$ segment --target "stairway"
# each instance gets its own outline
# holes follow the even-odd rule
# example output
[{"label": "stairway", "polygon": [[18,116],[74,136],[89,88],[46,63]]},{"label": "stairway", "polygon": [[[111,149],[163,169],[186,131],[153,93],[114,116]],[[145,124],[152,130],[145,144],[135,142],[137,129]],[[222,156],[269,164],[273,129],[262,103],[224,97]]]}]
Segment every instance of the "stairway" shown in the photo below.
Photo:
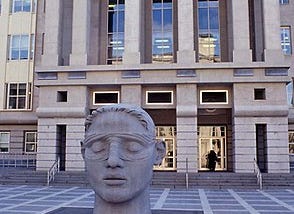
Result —
[{"label": "stairway", "polygon": [[86,173],[82,171],[61,171],[57,173],[54,180],[50,185],[54,185],[59,186],[63,185],[76,186],[88,187],[89,185],[88,181],[86,177]]},{"label": "stairway", "polygon": [[271,174],[264,173],[263,176],[263,188],[265,189],[269,189],[280,188],[278,189],[284,188],[288,188],[293,189],[294,187],[294,173],[269,173]]},{"label": "stairway", "polygon": [[[198,173],[189,173],[188,182],[189,180],[189,188],[224,189],[258,189],[257,179],[253,173],[242,173],[220,172],[200,172]],[[37,171],[20,169],[0,168],[0,184],[7,185],[46,185],[47,179],[47,171]],[[153,177],[151,185],[155,188],[173,188],[182,189],[186,188],[186,178],[185,173],[169,172],[155,171]],[[66,171],[62,171],[57,173],[54,181],[49,185],[62,186],[73,186],[90,187],[86,177],[86,173],[82,171],[74,172]],[[263,177],[263,189],[286,188],[294,188],[294,173],[287,173],[283,174],[273,173],[269,174],[264,172]]]},{"label": "stairway", "polygon": [[46,185],[47,183],[47,172],[45,171],[36,171],[28,169],[22,169],[4,168],[0,168],[0,184],[3,185]]},{"label": "stairway", "polygon": [[[230,188],[235,189],[257,189],[258,187],[256,178],[254,174],[250,173],[241,173],[219,172],[202,172],[198,173],[189,173],[188,180],[189,188],[199,188],[222,189],[226,189]],[[152,186],[156,187],[173,188],[186,188],[186,178],[185,173],[167,172],[155,172],[152,182]]]}]

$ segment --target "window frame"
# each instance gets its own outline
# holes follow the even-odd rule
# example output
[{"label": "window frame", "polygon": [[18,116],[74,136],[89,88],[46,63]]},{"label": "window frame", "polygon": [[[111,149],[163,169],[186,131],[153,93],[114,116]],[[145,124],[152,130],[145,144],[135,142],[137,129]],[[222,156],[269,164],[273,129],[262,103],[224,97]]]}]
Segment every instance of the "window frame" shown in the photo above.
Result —
[{"label": "window frame", "polygon": [[[34,48],[35,42],[35,34],[17,34],[13,35],[8,35],[8,59],[9,61],[24,60],[33,60],[34,58],[34,52],[35,46]],[[22,53],[26,53],[26,57],[22,57]],[[25,39],[27,40],[26,43],[23,43],[24,38]],[[14,54],[17,53],[17,55],[15,58]]]},{"label": "window frame", "polygon": [[[24,136],[24,153],[29,154],[33,154],[37,153],[38,135],[37,137],[38,134],[37,131],[25,131]],[[28,137],[27,139],[28,134],[34,134],[34,139],[36,140],[32,142],[28,141]],[[33,150],[35,151],[27,151],[28,145],[33,145],[35,149]]]},{"label": "window frame", "polygon": [[[120,102],[120,91],[94,91],[92,96],[93,102],[92,101],[93,105],[97,106],[98,105],[108,105],[119,104]],[[95,94],[117,94],[117,102],[115,103],[95,103]]]},{"label": "window frame", "polygon": [[[117,14],[117,16],[116,20],[117,24],[116,28],[114,32],[109,32],[109,15],[112,10],[115,13],[119,14],[119,13],[123,12],[124,18],[124,25],[125,23],[125,0],[123,0],[123,5],[124,5],[123,9],[119,8],[119,6],[117,10],[113,9],[113,10],[108,9],[110,8],[110,0],[108,0],[107,15],[107,39],[106,60],[106,64],[122,64],[124,51],[125,41],[125,28],[123,24],[123,31],[119,31],[119,17]],[[118,35],[122,34],[123,36],[122,35],[123,38],[122,45],[117,45],[119,41],[119,36]],[[117,53],[121,50],[119,49],[123,50],[121,56],[116,56],[114,58],[112,53]],[[113,39],[113,35],[117,35],[117,40],[111,40],[112,37]],[[122,0],[115,0],[116,2],[115,6],[120,4],[118,3]],[[113,50],[117,49],[116,50],[116,51]],[[111,43],[112,41],[112,45]],[[111,54],[110,53],[111,50]]]},{"label": "window frame", "polygon": [[[289,146],[288,147],[289,155],[293,155],[294,157],[294,149],[290,151],[290,147],[291,149],[290,145],[294,147],[294,131],[288,131],[288,144]],[[292,133],[293,136],[292,137],[290,136]],[[292,140],[293,138],[293,142]]]},{"label": "window frame", "polygon": [[[173,105],[174,103],[174,91],[172,90],[147,90],[145,93],[145,101],[146,105]],[[150,103],[148,98],[150,97],[148,95],[151,93],[170,93],[171,98],[171,102],[169,103],[161,102],[163,103]]]},{"label": "window frame", "polygon": [[289,4],[289,0],[279,0],[280,5],[285,5]]},{"label": "window frame", "polygon": [[[29,12],[35,13],[37,9],[37,1],[35,0],[28,0],[30,1],[24,0],[12,0],[10,4],[10,13],[17,13],[22,12],[31,13]],[[18,10],[16,10],[16,2],[19,2],[20,6],[20,9]],[[25,3],[28,2],[29,2],[29,10],[24,9],[26,8],[26,7]]]},{"label": "window frame", "polygon": [[[198,47],[198,54],[197,52],[198,57],[197,61],[201,63],[217,63],[221,62],[222,53],[221,42],[221,30],[220,9],[219,0],[217,0],[218,4],[218,7],[212,6],[208,3],[207,7],[200,7],[199,4],[199,0],[197,0],[197,21],[196,23],[195,21],[198,34],[194,34],[198,37],[195,40],[195,42]],[[212,32],[217,29],[210,28],[210,21],[212,18],[210,15],[210,8],[217,8],[218,14],[218,41],[217,45],[219,46],[219,54],[217,58],[216,55],[211,56],[211,50],[210,52],[211,46],[215,45],[215,43],[210,42],[214,39],[211,33]],[[200,23],[200,12],[199,12],[201,8],[207,8],[207,25],[208,25],[205,31],[207,31],[207,42],[200,42],[200,36],[205,34],[206,33],[201,34]],[[208,45],[208,53],[205,57],[207,58],[202,57],[201,59],[200,49],[201,51],[201,44],[204,47]],[[209,0],[205,1],[209,2]]]},{"label": "window frame", "polygon": [[[32,84],[30,83],[26,83],[20,82],[18,83],[12,82],[10,83],[6,83],[6,109],[12,111],[20,111],[29,110],[31,109],[32,93]],[[21,98],[25,98],[24,104],[25,102],[25,104],[24,108],[19,108],[19,99]],[[16,104],[15,108],[10,107],[10,98],[15,98],[16,100]],[[20,86],[21,84],[25,85],[25,94],[20,94]],[[11,90],[10,90],[12,85],[16,85],[16,94],[10,94]]]},{"label": "window frame", "polygon": [[[10,132],[8,131],[0,131],[0,135],[4,134],[8,134],[8,142],[1,142],[1,136],[0,139],[0,145],[3,144],[7,144],[8,146],[7,147],[7,151],[1,151],[1,150],[0,148],[0,153],[9,153],[10,149]],[[1,149],[1,145],[0,147]]]},{"label": "window frame", "polygon": [[[174,37],[174,27],[175,23],[174,16],[174,0],[171,0],[171,8],[168,7],[164,7],[165,0],[160,0],[161,6],[160,8],[154,8],[153,3],[154,5],[154,0],[152,0],[151,13],[152,11],[151,18],[151,27],[152,25],[151,36],[152,45],[151,52],[151,59],[153,64],[160,63],[174,63],[174,53],[175,49],[174,44],[175,44]],[[165,41],[170,38],[165,38],[164,35],[170,32],[171,36],[171,56],[167,55],[167,60],[164,59],[166,53],[162,50],[161,50],[161,54],[156,55],[154,50],[154,46],[160,46],[163,50],[168,44],[164,44]],[[164,12],[165,10],[169,10],[171,9],[171,21],[172,21],[171,25],[171,29],[167,29],[169,30],[164,29]],[[161,13],[161,17],[160,30],[154,30],[154,25],[153,27],[154,19],[154,12],[156,11],[160,11]],[[162,38],[157,38],[153,35],[160,34]],[[161,42],[161,44],[155,45],[156,44],[156,40],[158,40],[158,43]],[[158,58],[155,57],[158,56]]]},{"label": "window frame", "polygon": [[[229,104],[229,91],[225,89],[206,89],[204,90],[200,90],[200,105],[225,105]],[[208,93],[206,92],[210,93],[208,92],[224,92],[225,94],[226,101],[224,102],[203,102],[203,93]]]},{"label": "window frame", "polygon": [[[292,55],[292,40],[291,42],[292,38],[291,31],[291,26],[287,25],[284,25],[280,26],[281,42],[280,40],[281,44],[281,48],[283,52],[284,55],[288,56]],[[286,39],[285,39],[287,32],[289,36],[288,40]],[[282,48],[284,47],[289,47],[289,52],[288,54],[288,49]]]}]

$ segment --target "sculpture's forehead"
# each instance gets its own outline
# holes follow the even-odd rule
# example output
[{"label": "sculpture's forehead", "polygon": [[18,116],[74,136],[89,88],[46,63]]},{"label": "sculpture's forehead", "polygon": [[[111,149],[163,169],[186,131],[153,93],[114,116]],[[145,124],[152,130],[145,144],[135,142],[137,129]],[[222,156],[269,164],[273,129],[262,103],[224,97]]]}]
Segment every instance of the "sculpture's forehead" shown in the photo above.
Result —
[{"label": "sculpture's forehead", "polygon": [[89,129],[89,132],[95,131],[95,133],[99,133],[120,132],[133,132],[142,133],[147,132],[147,131],[144,126],[140,123],[139,119],[132,115],[128,114],[124,112],[103,112],[105,113],[101,113],[94,118],[91,125]]}]

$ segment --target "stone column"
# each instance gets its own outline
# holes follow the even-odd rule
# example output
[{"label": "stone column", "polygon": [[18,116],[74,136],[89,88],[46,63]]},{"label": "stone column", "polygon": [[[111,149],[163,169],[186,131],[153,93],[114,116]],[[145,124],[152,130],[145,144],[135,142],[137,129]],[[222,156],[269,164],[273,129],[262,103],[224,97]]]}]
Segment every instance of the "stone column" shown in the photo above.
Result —
[{"label": "stone column", "polygon": [[141,0],[129,0],[125,1],[125,26],[124,45],[123,64],[140,64],[141,60],[141,54],[140,52],[141,48],[141,44],[143,44],[143,41],[139,40],[141,39],[141,33],[142,17],[141,18],[143,9],[142,11],[143,4]]},{"label": "stone column", "polygon": [[50,0],[50,3],[46,4],[45,23],[45,27],[44,48],[44,53],[41,59],[43,67],[44,66],[55,66],[59,65],[59,57],[61,44],[60,35],[61,35],[60,28],[62,16],[62,5],[61,0]]},{"label": "stone column", "polygon": [[[177,148],[177,172],[185,172],[186,168],[186,159],[188,159],[188,168],[189,172],[197,172],[198,168],[198,150],[197,127],[197,99],[195,95],[197,92],[197,88],[196,84],[178,84],[177,87]],[[187,96],[188,94],[192,94],[191,96]]]},{"label": "stone column", "polygon": [[250,49],[249,16],[249,7],[248,0],[232,0],[233,32],[233,62],[238,63],[238,62],[242,62],[246,63],[252,61],[252,50]]},{"label": "stone column", "polygon": [[265,55],[265,62],[275,64],[283,62],[283,56],[281,48],[280,31],[280,11],[279,1],[277,0],[267,0],[263,2],[264,32],[265,39],[264,37],[265,49],[264,53]]},{"label": "stone column", "polygon": [[195,23],[194,19],[193,10],[194,12],[193,0],[187,0],[185,1],[178,1],[178,47],[177,58],[177,62],[181,64],[188,64],[195,63],[196,57],[195,59],[195,54],[194,45],[195,47],[194,28],[195,28],[194,23]]},{"label": "stone column", "polygon": [[70,65],[87,65],[88,57],[88,50],[89,32],[88,34],[90,27],[90,11],[91,1],[89,0],[73,0],[73,14],[72,35],[72,53],[70,57]]}]

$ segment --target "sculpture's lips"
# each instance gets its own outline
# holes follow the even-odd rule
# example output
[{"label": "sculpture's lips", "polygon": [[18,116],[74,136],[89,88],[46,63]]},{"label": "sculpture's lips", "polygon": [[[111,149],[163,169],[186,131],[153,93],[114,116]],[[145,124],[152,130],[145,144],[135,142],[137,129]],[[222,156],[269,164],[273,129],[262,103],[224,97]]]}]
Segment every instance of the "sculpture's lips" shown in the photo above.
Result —
[{"label": "sculpture's lips", "polygon": [[105,184],[112,186],[123,185],[127,181],[125,177],[119,176],[106,176],[108,177],[104,177],[103,180]]}]

